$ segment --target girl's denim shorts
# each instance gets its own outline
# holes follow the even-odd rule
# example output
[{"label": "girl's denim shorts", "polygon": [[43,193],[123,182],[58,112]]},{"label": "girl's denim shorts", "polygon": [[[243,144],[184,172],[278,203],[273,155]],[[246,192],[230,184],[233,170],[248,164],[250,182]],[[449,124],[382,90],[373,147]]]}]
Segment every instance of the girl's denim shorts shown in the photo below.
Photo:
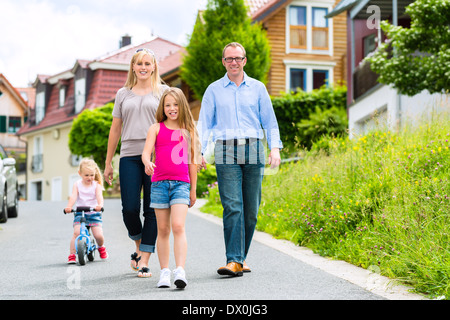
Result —
[{"label": "girl's denim shorts", "polygon": [[190,184],[186,182],[182,181],[167,180],[158,181],[152,182],[151,189],[151,202],[150,207],[157,209],[166,209],[175,204],[183,204],[190,205]]},{"label": "girl's denim shorts", "polygon": [[[100,212],[95,212],[93,213],[85,213],[86,222],[86,226],[102,226],[102,213]],[[73,224],[75,225],[79,225],[80,224],[81,216],[83,214],[76,212],[74,215],[74,220]]]}]

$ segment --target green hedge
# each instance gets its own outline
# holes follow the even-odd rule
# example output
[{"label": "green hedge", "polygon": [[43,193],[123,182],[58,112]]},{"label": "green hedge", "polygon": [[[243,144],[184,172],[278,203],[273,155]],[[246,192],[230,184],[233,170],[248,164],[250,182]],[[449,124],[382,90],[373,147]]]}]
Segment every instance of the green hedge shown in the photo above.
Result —
[{"label": "green hedge", "polygon": [[[272,97],[272,101],[274,109],[278,122],[282,141],[284,145],[285,153],[289,153],[289,150],[296,150],[300,147],[310,148],[313,143],[312,139],[320,139],[322,134],[316,134],[312,133],[305,135],[302,133],[307,129],[304,125],[308,124],[314,127],[317,125],[315,122],[323,123],[328,121],[323,118],[330,116],[325,111],[334,108],[341,111],[339,114],[346,110],[346,98],[347,90],[346,86],[324,87],[309,92],[300,91],[295,93],[284,94],[278,97]],[[342,121],[346,120],[339,116],[340,120],[336,123],[332,122],[329,124],[342,127]],[[319,117],[311,116],[319,113]]]}]

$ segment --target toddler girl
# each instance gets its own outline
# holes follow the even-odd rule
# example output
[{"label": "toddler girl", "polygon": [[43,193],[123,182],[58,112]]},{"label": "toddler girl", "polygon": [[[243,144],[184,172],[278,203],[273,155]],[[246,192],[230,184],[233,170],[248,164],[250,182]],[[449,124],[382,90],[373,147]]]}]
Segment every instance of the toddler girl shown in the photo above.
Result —
[{"label": "toddler girl", "polygon": [[[79,165],[78,175],[80,175],[81,179],[74,183],[73,190],[68,202],[67,207],[63,210],[67,213],[70,213],[74,204],[78,207],[84,206],[94,208],[96,211],[91,213],[85,212],[86,226],[90,226],[94,237],[97,242],[99,252],[101,259],[108,259],[108,254],[104,246],[104,239],[102,227],[102,219],[101,210],[103,206],[103,197],[102,193],[103,189],[103,180],[98,166],[92,159],[82,159]],[[74,230],[70,245],[70,254],[68,258],[68,263],[72,264],[76,263],[76,259],[75,240],[80,233],[80,225],[81,213],[75,213],[73,225],[74,225]]]}]

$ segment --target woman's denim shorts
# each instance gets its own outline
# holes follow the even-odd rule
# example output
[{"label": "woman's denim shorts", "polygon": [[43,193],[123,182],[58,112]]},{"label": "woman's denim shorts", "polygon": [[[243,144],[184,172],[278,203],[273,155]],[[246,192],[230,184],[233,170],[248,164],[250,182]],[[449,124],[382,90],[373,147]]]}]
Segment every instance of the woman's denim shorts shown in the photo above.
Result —
[{"label": "woman's denim shorts", "polygon": [[[102,213],[100,212],[95,212],[93,213],[85,213],[86,222],[86,226],[102,226]],[[80,224],[81,216],[82,215],[80,211],[80,213],[76,212],[74,215],[74,220],[73,224],[75,225],[79,225]]]},{"label": "woman's denim shorts", "polygon": [[183,204],[190,205],[190,184],[186,182],[181,181],[167,180],[158,181],[152,182],[151,189],[151,202],[150,207],[157,209],[166,209],[175,204]]}]

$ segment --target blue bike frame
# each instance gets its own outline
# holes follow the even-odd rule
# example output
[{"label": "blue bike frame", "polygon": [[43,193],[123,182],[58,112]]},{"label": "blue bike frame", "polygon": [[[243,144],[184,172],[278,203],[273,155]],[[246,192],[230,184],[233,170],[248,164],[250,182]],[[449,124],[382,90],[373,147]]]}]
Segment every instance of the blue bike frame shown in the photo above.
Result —
[{"label": "blue bike frame", "polygon": [[80,235],[76,238],[75,243],[75,248],[77,253],[78,251],[78,241],[83,238],[87,239],[86,240],[87,249],[87,253],[88,253],[96,249],[97,248],[91,248],[90,237],[89,231],[86,225],[85,211],[83,210],[81,210],[81,214],[82,214],[80,222]]}]

